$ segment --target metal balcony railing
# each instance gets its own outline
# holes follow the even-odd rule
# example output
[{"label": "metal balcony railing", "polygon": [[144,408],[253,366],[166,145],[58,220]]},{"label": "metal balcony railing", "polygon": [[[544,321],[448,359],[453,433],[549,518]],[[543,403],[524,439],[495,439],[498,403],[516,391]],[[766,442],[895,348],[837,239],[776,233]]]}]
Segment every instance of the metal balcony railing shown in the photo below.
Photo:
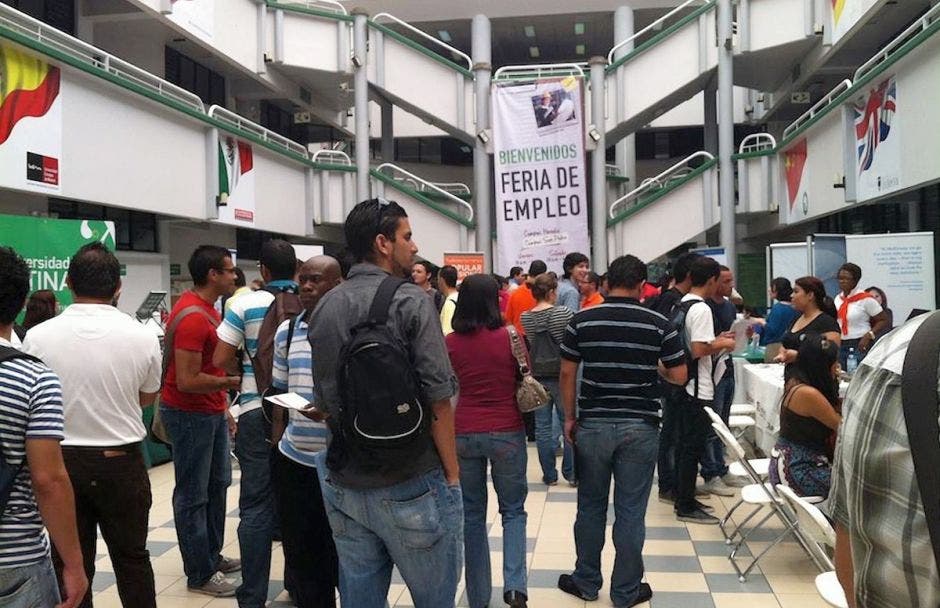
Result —
[{"label": "metal balcony railing", "polygon": [[656,176],[644,180],[640,186],[612,203],[609,208],[609,219],[614,220],[618,215],[617,208],[631,203],[635,205],[639,203],[642,195],[651,194],[677,180],[684,179],[696,169],[689,167],[689,163],[700,158],[707,162],[716,160],[711,153],[704,151],[699,151],[685,158]]}]

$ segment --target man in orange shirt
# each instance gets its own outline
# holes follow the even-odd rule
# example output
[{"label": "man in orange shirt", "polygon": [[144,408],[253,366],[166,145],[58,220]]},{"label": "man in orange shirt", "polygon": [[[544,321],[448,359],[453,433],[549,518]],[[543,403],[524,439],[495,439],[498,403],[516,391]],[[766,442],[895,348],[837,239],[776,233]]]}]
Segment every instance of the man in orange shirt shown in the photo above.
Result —
[{"label": "man in orange shirt", "polygon": [[528,274],[525,282],[517,289],[511,292],[508,303],[504,319],[507,325],[514,325],[517,331],[520,335],[524,335],[524,330],[521,323],[521,314],[531,309],[536,305],[536,301],[531,292],[531,286],[537,276],[546,272],[548,268],[543,260],[533,260],[530,265]]},{"label": "man in orange shirt", "polygon": [[605,299],[600,292],[601,279],[595,272],[588,272],[584,281],[579,286],[581,297],[581,302],[580,309],[582,310],[599,305],[604,303]]}]

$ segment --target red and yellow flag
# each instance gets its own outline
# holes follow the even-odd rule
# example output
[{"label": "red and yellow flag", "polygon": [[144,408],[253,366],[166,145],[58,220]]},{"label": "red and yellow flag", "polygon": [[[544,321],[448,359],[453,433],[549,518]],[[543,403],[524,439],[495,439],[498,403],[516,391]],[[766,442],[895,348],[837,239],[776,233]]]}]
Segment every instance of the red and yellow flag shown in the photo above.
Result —
[{"label": "red and yellow flag", "polygon": [[795,145],[784,153],[785,159],[784,163],[789,203],[791,211],[793,209],[800,190],[800,186],[802,182],[804,168],[807,158],[807,139],[803,138]]},{"label": "red and yellow flag", "polygon": [[59,69],[9,45],[0,44],[0,146],[9,138],[16,124],[25,117],[40,117],[46,114],[58,96],[60,84],[60,73]]},{"label": "red and yellow flag", "polygon": [[838,23],[845,6],[846,0],[831,0],[832,7],[834,19],[834,23]]}]

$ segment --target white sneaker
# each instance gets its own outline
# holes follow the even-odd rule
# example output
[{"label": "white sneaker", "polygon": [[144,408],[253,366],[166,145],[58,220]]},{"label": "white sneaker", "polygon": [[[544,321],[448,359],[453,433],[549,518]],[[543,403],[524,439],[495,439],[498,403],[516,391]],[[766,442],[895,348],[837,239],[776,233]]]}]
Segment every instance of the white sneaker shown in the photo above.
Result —
[{"label": "white sneaker", "polygon": [[721,477],[717,477],[717,476],[705,482],[702,486],[703,489],[714,495],[725,496],[729,497],[735,495],[735,490],[724,483]]},{"label": "white sneaker", "polygon": [[748,478],[728,473],[721,477],[721,479],[726,486],[733,488],[740,488],[751,484],[752,483]]},{"label": "white sneaker", "polygon": [[223,572],[217,572],[205,583],[199,587],[188,587],[189,591],[215,597],[233,597],[236,593],[237,586],[224,576]]}]

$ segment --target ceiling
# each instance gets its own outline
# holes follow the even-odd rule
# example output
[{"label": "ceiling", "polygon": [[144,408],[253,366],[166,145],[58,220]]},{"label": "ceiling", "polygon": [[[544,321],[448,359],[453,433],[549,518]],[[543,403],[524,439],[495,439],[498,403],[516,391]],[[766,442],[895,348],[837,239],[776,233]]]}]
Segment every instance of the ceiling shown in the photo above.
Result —
[{"label": "ceiling", "polygon": [[419,22],[468,20],[479,14],[488,15],[491,19],[537,15],[570,14],[574,8],[585,14],[601,12],[612,13],[617,7],[628,5],[635,9],[663,8],[677,5],[681,3],[675,0],[585,0],[575,5],[569,0],[472,0],[459,2],[435,0],[339,0],[349,8],[362,8],[372,15],[382,12],[387,12],[408,22]]}]

